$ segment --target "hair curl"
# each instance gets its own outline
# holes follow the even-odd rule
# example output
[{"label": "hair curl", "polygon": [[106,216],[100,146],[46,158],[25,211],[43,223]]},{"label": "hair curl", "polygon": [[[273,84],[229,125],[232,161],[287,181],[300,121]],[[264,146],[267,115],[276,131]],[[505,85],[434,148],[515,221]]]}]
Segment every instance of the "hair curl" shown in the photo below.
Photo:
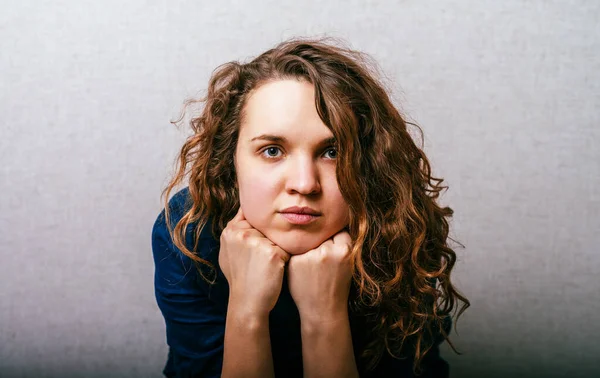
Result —
[{"label": "hair curl", "polygon": [[[217,237],[236,213],[239,206],[238,190],[233,159],[245,103],[250,93],[269,81],[284,79],[306,80],[315,86],[315,103],[318,114],[337,139],[338,155],[336,171],[339,188],[350,209],[349,232],[353,241],[352,255],[354,266],[353,282],[359,289],[357,298],[351,305],[369,316],[372,326],[372,338],[361,355],[370,371],[376,366],[385,349],[392,355],[399,356],[406,341],[410,341],[415,357],[413,369],[417,371],[423,358],[432,346],[435,332],[443,336],[458,354],[443,325],[451,319],[451,312],[458,309],[458,301],[463,302],[456,321],[471,303],[451,284],[450,275],[456,261],[456,254],[448,244],[449,225],[447,219],[453,215],[452,208],[439,206],[436,201],[441,191],[449,187],[442,185],[443,179],[432,177],[430,164],[424,153],[411,138],[407,125],[415,126],[422,136],[422,130],[415,124],[405,121],[390,99],[382,84],[375,78],[376,64],[366,55],[343,46],[339,40],[322,39],[293,39],[283,42],[247,63],[231,62],[221,65],[214,71],[205,98],[187,101],[184,109],[193,104],[203,104],[202,113],[190,121],[193,132],[180,150],[175,174],[163,192],[167,224],[170,224],[168,202],[171,191],[188,177],[189,192],[192,200],[189,211],[170,229],[174,243],[182,252],[199,265],[208,266],[214,273],[214,266],[186,246],[186,231],[194,224],[196,241],[210,216],[213,220],[212,234]],[[210,282],[215,281],[205,274],[200,270],[203,278]]]}]

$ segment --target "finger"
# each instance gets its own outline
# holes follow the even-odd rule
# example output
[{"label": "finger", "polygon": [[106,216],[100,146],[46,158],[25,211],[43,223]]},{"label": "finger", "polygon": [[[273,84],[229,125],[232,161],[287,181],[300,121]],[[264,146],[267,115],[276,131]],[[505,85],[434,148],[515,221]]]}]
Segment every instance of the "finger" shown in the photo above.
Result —
[{"label": "finger", "polygon": [[286,252],[282,249],[278,247],[278,254],[287,266],[287,264],[292,256]]},{"label": "finger", "polygon": [[239,223],[244,221],[246,220],[241,206],[238,209],[237,213],[235,215],[228,223],[227,227],[239,226]]},{"label": "finger", "polygon": [[341,231],[334,235],[333,240],[333,244],[344,244],[351,245],[352,241],[350,236],[348,232],[344,230]]},{"label": "finger", "polygon": [[235,222],[239,222],[240,221],[245,220],[245,217],[243,213],[243,209],[242,209],[241,205],[240,205],[236,214],[233,219]]},{"label": "finger", "polygon": [[240,207],[234,217],[227,222],[226,228],[232,228],[237,225],[240,220],[241,220],[243,216],[241,206]]}]

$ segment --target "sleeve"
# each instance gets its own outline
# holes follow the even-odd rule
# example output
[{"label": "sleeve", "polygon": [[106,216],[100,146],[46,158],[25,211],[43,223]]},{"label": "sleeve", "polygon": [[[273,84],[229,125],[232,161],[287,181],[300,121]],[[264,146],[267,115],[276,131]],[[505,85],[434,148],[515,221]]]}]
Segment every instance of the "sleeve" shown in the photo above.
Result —
[{"label": "sleeve", "polygon": [[[166,335],[169,352],[168,361],[162,373],[167,377],[220,377],[222,366],[225,324],[225,315],[207,295],[208,284],[204,282],[198,273],[193,262],[174,246],[165,222],[163,211],[154,224],[152,235],[152,247],[155,266],[155,275],[154,280],[156,301],[166,323]],[[205,248],[207,243],[200,240],[199,248]]]}]

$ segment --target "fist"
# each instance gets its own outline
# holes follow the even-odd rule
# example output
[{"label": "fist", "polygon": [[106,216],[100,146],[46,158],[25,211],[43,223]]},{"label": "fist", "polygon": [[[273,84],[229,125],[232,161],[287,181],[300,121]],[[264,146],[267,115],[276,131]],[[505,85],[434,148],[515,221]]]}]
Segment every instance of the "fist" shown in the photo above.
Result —
[{"label": "fist", "polygon": [[227,225],[220,237],[219,265],[229,283],[230,291],[229,303],[237,308],[241,308],[248,313],[262,315],[267,314],[273,309],[280,294],[284,275],[285,266],[291,256],[272,242],[247,222],[240,207],[238,213]]},{"label": "fist", "polygon": [[350,253],[352,242],[350,235],[346,231],[342,230],[316,248],[301,255],[295,255],[290,258],[288,266],[288,281],[291,294],[298,308],[302,321],[314,322],[342,315],[347,316],[348,299],[353,270]]}]

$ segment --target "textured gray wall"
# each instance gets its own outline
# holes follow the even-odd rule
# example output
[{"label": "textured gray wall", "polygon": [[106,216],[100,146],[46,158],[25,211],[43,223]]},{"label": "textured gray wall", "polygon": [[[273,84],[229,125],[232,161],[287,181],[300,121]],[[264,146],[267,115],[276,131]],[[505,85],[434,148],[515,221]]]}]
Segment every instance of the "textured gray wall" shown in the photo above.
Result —
[{"label": "textured gray wall", "polygon": [[600,1],[489,1],[302,1],[264,1],[251,4],[240,1],[21,1],[3,2],[0,17],[0,192],[0,377],[159,377],[166,355],[164,324],[153,298],[150,229],[160,208],[159,195],[184,134],[168,124],[177,115],[183,100],[205,89],[211,70],[224,61],[251,57],[285,38],[297,35],[328,35],[346,38],[354,47],[372,54],[379,62],[404,112],[423,127],[435,172],[446,179],[450,189],[442,200],[454,208],[453,236],[467,246],[459,252],[455,281],[473,303],[460,322],[455,340],[464,355],[458,356],[445,347],[444,356],[451,362],[453,377],[505,377],[515,373],[523,377],[581,377],[599,374],[599,302],[600,184]]}]

